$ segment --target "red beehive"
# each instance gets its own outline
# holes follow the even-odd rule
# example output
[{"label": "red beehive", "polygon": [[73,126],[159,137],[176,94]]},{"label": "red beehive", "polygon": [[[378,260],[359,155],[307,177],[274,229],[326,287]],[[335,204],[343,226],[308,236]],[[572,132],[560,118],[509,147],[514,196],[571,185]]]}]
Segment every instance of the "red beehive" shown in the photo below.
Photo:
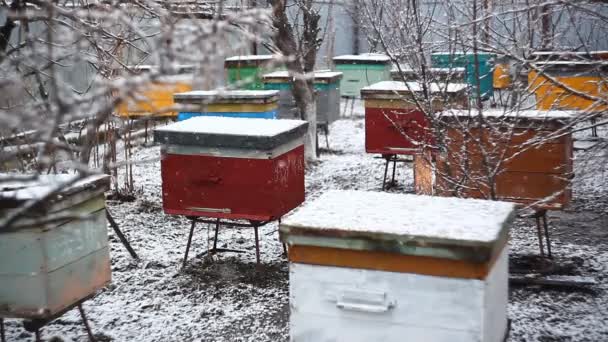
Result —
[{"label": "red beehive", "polygon": [[163,208],[166,214],[260,221],[274,220],[281,217],[304,201],[304,156],[303,137],[307,129],[307,123],[299,120],[274,120],[243,118],[197,117],[156,129],[154,135],[155,141],[161,143],[161,165]]},{"label": "red beehive", "polygon": [[[418,105],[427,106],[422,99],[423,86],[419,83],[415,82],[382,81],[361,89],[361,95],[365,102],[365,144],[367,153],[394,154],[413,154],[418,153],[424,144],[431,144],[433,139],[429,127],[428,119]],[[453,108],[466,108],[468,104],[465,84],[450,84],[430,83],[427,88],[431,98],[430,107],[433,112],[442,110],[447,103]],[[415,98],[420,100],[417,105]]]}]

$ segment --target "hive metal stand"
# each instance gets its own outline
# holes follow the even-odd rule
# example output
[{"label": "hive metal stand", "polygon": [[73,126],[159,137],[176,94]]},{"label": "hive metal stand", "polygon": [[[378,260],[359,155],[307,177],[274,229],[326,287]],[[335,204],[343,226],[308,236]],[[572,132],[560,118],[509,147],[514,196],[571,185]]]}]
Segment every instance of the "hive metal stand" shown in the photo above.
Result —
[{"label": "hive metal stand", "polygon": [[[46,325],[55,320],[74,308],[77,307],[79,311],[82,321],[87,333],[89,341],[94,342],[96,341],[95,337],[89,324],[84,310],[82,306],[83,302],[93,297],[91,295],[51,317],[45,318],[27,319],[23,321],[23,326],[26,331],[35,333],[35,342],[42,342],[41,329]],[[4,318],[0,318],[0,342],[7,342],[6,338],[6,334],[4,326]]]},{"label": "hive metal stand", "polygon": [[326,147],[328,151],[330,149],[328,135],[329,137],[329,124],[326,122],[322,123],[317,124],[317,128],[316,147],[316,154],[317,158],[320,154],[319,139],[319,131],[322,131],[325,137]]},{"label": "hive metal stand", "polygon": [[129,253],[134,259],[139,260],[138,256],[124,235],[120,229],[118,225],[107,208],[106,209],[106,217],[108,221],[108,222],[113,229],[115,233],[119,238],[124,247],[126,248]]},{"label": "hive metal stand", "polygon": [[552,258],[551,243],[546,214],[547,214],[547,209],[540,209],[535,211],[535,212],[531,217],[535,219],[536,223],[539,243],[539,249],[542,257],[546,256],[545,255],[545,251],[543,241],[543,234],[546,241],[547,253],[548,258]]},{"label": "hive metal stand", "polygon": [[[381,189],[382,191],[390,189],[395,184],[396,166],[397,162],[406,163],[411,163],[412,161],[411,159],[399,158],[397,154],[384,154],[380,157],[385,160],[385,165],[383,179],[382,187]],[[391,181],[387,185],[387,180],[389,165],[391,161],[393,164]]]},{"label": "hive metal stand", "polygon": [[348,116],[352,117],[354,114],[354,108],[355,102],[357,98],[356,97],[346,96],[341,96],[342,99],[346,99],[345,103],[344,104],[344,110],[342,114],[342,118],[347,117],[347,108],[349,107],[348,105],[350,101],[350,115],[348,115]]},{"label": "hive metal stand", "polygon": [[[215,225],[214,239],[213,248],[203,252],[199,255],[211,254],[221,252],[227,252],[244,253],[247,252],[243,250],[224,248],[217,248],[218,234],[220,225],[245,228],[253,228],[255,234],[256,264],[260,265],[259,237],[259,233],[258,228],[259,228],[271,222],[271,221],[263,221],[245,220],[250,223],[245,223],[236,221],[217,218],[218,219],[208,219],[197,217],[188,217],[191,221],[191,225],[186,248],[182,264],[182,267],[185,267],[187,262],[192,240],[194,229],[197,222],[204,223],[211,225]],[[284,243],[283,246],[284,251],[286,254],[286,247]]]}]

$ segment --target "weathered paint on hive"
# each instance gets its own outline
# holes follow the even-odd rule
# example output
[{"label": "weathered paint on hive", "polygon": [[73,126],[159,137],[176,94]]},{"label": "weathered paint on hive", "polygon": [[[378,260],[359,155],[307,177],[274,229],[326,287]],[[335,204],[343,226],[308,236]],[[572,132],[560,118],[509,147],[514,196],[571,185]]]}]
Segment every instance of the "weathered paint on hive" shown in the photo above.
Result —
[{"label": "weathered paint on hive", "polygon": [[[103,194],[76,207],[78,213],[92,215],[88,220],[73,220],[59,224],[54,227],[23,229],[0,234],[0,284],[0,317],[41,318],[49,317],[71,306],[102,288],[110,281],[111,277],[107,231]],[[97,209],[89,211],[92,207]]]}]

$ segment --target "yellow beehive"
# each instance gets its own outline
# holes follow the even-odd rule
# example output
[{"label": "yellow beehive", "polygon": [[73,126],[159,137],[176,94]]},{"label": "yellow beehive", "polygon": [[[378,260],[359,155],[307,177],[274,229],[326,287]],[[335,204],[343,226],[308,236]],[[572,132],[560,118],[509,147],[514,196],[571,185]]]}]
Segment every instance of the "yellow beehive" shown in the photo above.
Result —
[{"label": "yellow beehive", "polygon": [[[120,102],[116,108],[117,114],[121,117],[139,117],[144,116],[167,117],[176,117],[178,113],[172,109],[175,105],[173,98],[173,93],[190,92],[193,88],[192,66],[178,66],[177,75],[165,76],[158,80],[147,85],[141,86],[133,96]],[[137,74],[149,72],[155,68],[154,66],[144,65],[130,66],[128,69],[130,73]]]},{"label": "yellow beehive", "polygon": [[[569,110],[602,111],[608,109],[608,85],[598,70],[598,61],[549,61],[534,63],[538,69],[543,70],[542,74],[532,69],[528,75],[530,89],[535,93],[538,110]],[[586,94],[592,98],[582,96],[576,93]],[[553,83],[548,77],[554,78]]]},{"label": "yellow beehive", "polygon": [[500,63],[495,65],[493,77],[493,87],[496,89],[505,89],[510,88],[512,84],[512,80],[509,71],[509,63]]},{"label": "yellow beehive", "polygon": [[116,110],[119,116],[124,117],[135,117],[149,115],[155,116],[172,117],[177,116],[177,111],[171,109],[175,104],[173,100],[173,94],[178,93],[192,91],[192,82],[182,81],[155,82],[146,87],[142,90],[138,92],[136,96],[119,103]]}]

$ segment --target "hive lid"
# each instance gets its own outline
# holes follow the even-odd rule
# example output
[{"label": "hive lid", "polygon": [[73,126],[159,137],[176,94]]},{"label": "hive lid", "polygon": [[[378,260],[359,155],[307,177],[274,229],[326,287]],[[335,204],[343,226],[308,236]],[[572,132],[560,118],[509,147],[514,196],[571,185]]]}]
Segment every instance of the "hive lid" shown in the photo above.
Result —
[{"label": "hive lid", "polygon": [[532,53],[532,57],[539,60],[565,60],[588,59],[608,59],[608,51],[536,51]]},{"label": "hive lid", "polygon": [[233,56],[225,59],[225,66],[229,67],[236,66],[259,66],[263,64],[267,64],[274,60],[278,60],[283,57],[279,55],[241,55],[239,56]]},{"label": "hive lid", "polygon": [[[582,115],[582,111],[568,110],[550,110],[546,111],[540,110],[515,110],[511,111],[503,109],[485,109],[481,112],[483,117],[492,118],[501,118],[515,120],[520,119],[530,121],[571,121]],[[475,110],[466,110],[450,109],[437,113],[436,116],[443,118],[457,117],[461,118],[466,117],[476,117],[480,114]]]},{"label": "hive lid", "polygon": [[307,201],[281,222],[280,231],[282,240],[293,245],[304,245],[348,249],[390,252],[407,255],[418,255],[483,262],[488,260],[506,243],[508,226],[514,215],[514,204],[505,202],[441,197],[421,196],[380,192],[331,190],[312,200]]},{"label": "hive lid", "polygon": [[533,62],[534,67],[543,71],[557,71],[561,70],[566,71],[604,71],[608,70],[608,62],[604,61],[592,60],[554,60],[552,61],[547,61]]},{"label": "hive lid", "polygon": [[364,53],[366,54],[352,55],[345,55],[337,56],[333,58],[334,63],[339,64],[364,64],[368,63],[381,64],[386,64],[390,63],[390,57],[384,54],[376,53]]},{"label": "hive lid", "polygon": [[252,149],[269,150],[302,137],[306,132],[308,125],[307,121],[295,120],[280,120],[244,118],[210,117],[196,117],[155,129],[154,134],[154,142],[169,145],[181,145],[207,147],[218,147],[244,149]]},{"label": "hive lid", "polygon": [[[429,73],[444,74],[463,74],[466,72],[466,68],[462,67],[445,68],[441,68],[435,67],[433,68],[427,68],[427,69]],[[419,73],[419,69],[415,70],[408,66],[401,66],[401,71],[405,73]],[[396,73],[400,72],[399,71],[399,67],[398,69],[396,65],[392,67],[391,72]]]},{"label": "hive lid", "polygon": [[[343,74],[342,72],[338,72],[327,70],[321,71],[314,71],[314,83],[334,83],[342,78]],[[289,82],[294,78],[290,76],[288,71],[277,71],[263,75],[263,80],[266,82],[273,82],[277,83],[280,82],[284,83]]]},{"label": "hive lid", "polygon": [[314,76],[314,82],[318,84],[319,83],[335,83],[341,79],[342,79],[343,75],[343,73],[334,71],[325,70],[323,71],[315,71]]},{"label": "hive lid", "polygon": [[211,91],[199,90],[180,93],[175,93],[173,96],[175,102],[180,103],[204,103],[208,104],[221,103],[236,103],[247,102],[266,103],[277,102],[278,100],[279,91],[275,90],[237,90],[221,91],[213,90]]},{"label": "hive lid", "polygon": [[[396,95],[394,96],[411,94],[413,92],[422,92],[423,88],[421,83],[417,82],[387,81],[382,81],[361,89],[361,95],[365,97],[372,97],[375,95]],[[440,83],[428,83],[428,90],[432,93],[457,93],[466,91],[468,85],[459,83],[450,83],[446,84]]]},{"label": "hive lid", "polygon": [[2,226],[1,222],[14,210],[24,205],[30,200],[41,200],[41,202],[27,212],[26,217],[35,217],[47,215],[76,205],[103,193],[109,189],[110,179],[109,175],[93,175],[77,180],[78,176],[74,174],[44,175],[0,174],[0,227]]}]

